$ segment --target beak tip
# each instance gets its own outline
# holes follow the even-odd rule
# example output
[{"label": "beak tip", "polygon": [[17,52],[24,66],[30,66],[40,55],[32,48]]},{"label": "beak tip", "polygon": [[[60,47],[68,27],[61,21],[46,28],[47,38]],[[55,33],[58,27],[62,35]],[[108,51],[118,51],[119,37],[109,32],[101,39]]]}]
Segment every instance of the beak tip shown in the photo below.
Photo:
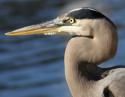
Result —
[{"label": "beak tip", "polygon": [[9,32],[8,32],[4,34],[7,36],[9,36]]},{"label": "beak tip", "polygon": [[4,34],[7,36],[11,36],[10,32],[8,32]]},{"label": "beak tip", "polygon": [[15,36],[16,34],[12,32],[6,32],[8,33],[4,33],[4,35],[9,36]]}]

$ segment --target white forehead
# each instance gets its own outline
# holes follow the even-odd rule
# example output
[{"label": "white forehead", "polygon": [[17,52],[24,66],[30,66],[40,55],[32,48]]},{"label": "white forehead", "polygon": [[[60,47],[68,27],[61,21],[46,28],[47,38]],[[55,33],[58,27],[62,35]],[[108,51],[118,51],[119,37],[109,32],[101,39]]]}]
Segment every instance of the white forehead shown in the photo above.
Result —
[{"label": "white forehead", "polygon": [[82,7],[84,8],[77,8],[70,11],[69,14],[71,12],[78,11],[84,9],[92,10],[93,11],[98,11],[95,9],[87,7]]},{"label": "white forehead", "polygon": [[84,8],[77,8],[72,10],[69,12],[77,11],[82,9]]}]

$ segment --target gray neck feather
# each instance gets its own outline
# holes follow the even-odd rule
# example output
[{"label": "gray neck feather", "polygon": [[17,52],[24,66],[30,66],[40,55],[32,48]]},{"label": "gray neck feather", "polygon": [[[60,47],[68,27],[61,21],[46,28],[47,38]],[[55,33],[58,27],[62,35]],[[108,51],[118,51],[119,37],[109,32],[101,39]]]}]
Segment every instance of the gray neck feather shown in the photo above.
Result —
[{"label": "gray neck feather", "polygon": [[[94,81],[99,79],[99,76],[96,76],[100,74],[96,74],[98,70],[97,69],[96,65],[88,63],[85,58],[84,57],[83,59],[84,55],[82,57],[81,53],[82,54],[84,49],[81,44],[80,40],[78,38],[79,42],[75,40],[77,40],[78,39],[73,40],[71,39],[68,44],[65,52],[65,73],[67,82],[72,95],[74,96],[72,97],[85,97],[86,94],[87,96],[87,92],[89,92],[90,86],[92,90],[93,84],[94,83],[96,82]],[[86,55],[87,51],[86,53],[85,51],[85,57]],[[83,60],[84,58],[85,60]]]},{"label": "gray neck feather", "polygon": [[[103,21],[103,22],[99,20],[100,21],[96,21],[93,25],[97,25],[97,27],[94,26],[93,29],[94,38],[92,39],[91,39],[84,37],[75,37],[69,40],[65,53],[65,73],[67,82],[70,90],[73,97],[92,97],[87,95],[92,94],[94,89],[96,88],[96,89],[98,88],[94,86],[101,77],[101,74],[103,70],[96,66],[103,62],[110,59],[111,58],[115,55],[117,47],[117,36],[116,29],[111,25],[107,22]],[[97,84],[96,86],[98,86]],[[96,95],[95,97],[97,97]],[[101,22],[103,23],[100,23]],[[106,26],[107,25],[109,26]]]}]

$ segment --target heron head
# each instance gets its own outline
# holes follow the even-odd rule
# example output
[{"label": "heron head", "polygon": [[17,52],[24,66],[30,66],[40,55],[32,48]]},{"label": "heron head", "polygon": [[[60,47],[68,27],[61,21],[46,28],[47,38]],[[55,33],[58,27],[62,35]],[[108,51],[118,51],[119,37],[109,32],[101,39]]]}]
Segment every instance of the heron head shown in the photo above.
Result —
[{"label": "heron head", "polygon": [[[115,55],[117,47],[117,37],[116,28],[114,24],[104,15],[96,10],[92,8],[79,8],[72,10],[50,21],[47,21],[47,22],[29,26],[22,28],[6,33],[4,34],[11,36],[31,35],[35,34],[48,35],[65,35],[76,36],[72,38],[69,43],[74,43],[72,44],[76,46],[78,50],[80,45],[84,46],[81,51],[82,52],[87,52],[85,53],[84,54],[85,58],[87,58],[87,60],[91,57],[89,56],[93,57],[91,59],[97,62],[103,61],[113,57]],[[88,58],[86,57],[88,54]],[[96,57],[96,61],[95,59]]]},{"label": "heron head", "polygon": [[104,18],[104,15],[103,15],[94,9],[88,8],[79,8],[77,9],[69,11],[71,12],[66,13],[63,15],[57,17],[57,18],[47,22],[38,24],[25,27],[18,29],[4,34],[11,36],[29,35],[37,34],[48,35],[67,35],[78,36],[89,37],[93,37],[93,35],[94,35],[92,31],[94,29],[92,28],[94,21],[94,19],[100,18]]}]

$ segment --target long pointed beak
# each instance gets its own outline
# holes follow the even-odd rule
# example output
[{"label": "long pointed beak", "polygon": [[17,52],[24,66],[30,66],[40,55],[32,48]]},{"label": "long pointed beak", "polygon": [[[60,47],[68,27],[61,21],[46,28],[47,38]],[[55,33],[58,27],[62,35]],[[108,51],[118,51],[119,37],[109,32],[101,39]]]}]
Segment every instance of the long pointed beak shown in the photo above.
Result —
[{"label": "long pointed beak", "polygon": [[45,35],[51,35],[56,34],[56,31],[57,33],[59,28],[62,24],[58,19],[54,19],[54,20],[39,24],[29,26],[18,29],[10,32],[5,33],[5,35],[11,36],[15,36],[30,35],[40,34]]}]

